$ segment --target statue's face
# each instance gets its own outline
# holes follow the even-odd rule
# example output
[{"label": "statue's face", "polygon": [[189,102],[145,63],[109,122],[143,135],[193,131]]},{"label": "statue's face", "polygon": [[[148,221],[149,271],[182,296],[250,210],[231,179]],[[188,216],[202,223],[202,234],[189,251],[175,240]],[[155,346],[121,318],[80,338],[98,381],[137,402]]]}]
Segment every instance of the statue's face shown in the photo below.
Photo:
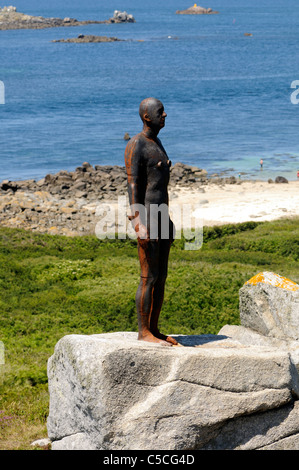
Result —
[{"label": "statue's face", "polygon": [[156,128],[156,129],[160,129],[164,127],[165,125],[165,119],[167,115],[165,112],[164,107],[161,101],[154,99],[149,99],[146,104],[146,110],[144,115],[144,119],[148,122],[148,124]]},{"label": "statue's face", "polygon": [[167,115],[165,112],[163,104],[159,101],[158,101],[151,107],[150,114],[150,118],[153,125],[154,126],[160,129],[164,127],[165,125],[165,119]]}]

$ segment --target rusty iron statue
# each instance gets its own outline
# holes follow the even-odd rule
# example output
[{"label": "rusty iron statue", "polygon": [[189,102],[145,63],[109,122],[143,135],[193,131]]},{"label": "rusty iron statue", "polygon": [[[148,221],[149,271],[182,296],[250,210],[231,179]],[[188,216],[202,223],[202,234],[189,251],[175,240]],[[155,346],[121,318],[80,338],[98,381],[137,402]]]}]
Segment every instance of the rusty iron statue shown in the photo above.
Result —
[{"label": "rusty iron statue", "polygon": [[[167,276],[169,252],[175,235],[175,229],[169,215],[168,206],[168,186],[171,163],[161,142],[158,138],[158,134],[165,124],[166,115],[162,102],[154,98],[147,98],[141,102],[139,112],[143,125],[143,130],[128,142],[125,153],[125,163],[127,172],[129,200],[131,211],[129,218],[131,221],[137,236],[138,252],[141,270],[140,281],[136,295],[136,302],[138,321],[138,340],[158,343],[165,346],[178,346],[178,342],[170,336],[163,335],[158,328],[158,322],[163,302],[165,285]],[[156,209],[163,207],[161,211]]]}]

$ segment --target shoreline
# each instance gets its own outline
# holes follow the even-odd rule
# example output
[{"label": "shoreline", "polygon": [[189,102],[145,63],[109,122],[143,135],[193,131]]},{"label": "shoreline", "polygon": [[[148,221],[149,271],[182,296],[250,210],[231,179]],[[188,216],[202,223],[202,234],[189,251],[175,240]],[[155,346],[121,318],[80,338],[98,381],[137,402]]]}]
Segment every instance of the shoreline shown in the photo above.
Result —
[{"label": "shoreline", "polygon": [[[116,208],[118,196],[127,197],[127,183],[125,167],[92,165],[85,161],[81,166],[70,172],[63,170],[55,174],[49,174],[40,180],[29,180],[15,181],[3,180],[0,184],[0,222],[2,226],[27,229],[34,232],[74,236],[95,234],[95,228],[100,219],[99,207],[104,204]],[[193,216],[205,226],[212,226],[251,221],[268,221],[299,216],[299,181],[291,181],[287,183],[273,183],[257,180],[240,180],[234,177],[209,177],[204,170],[177,162],[171,169],[169,188],[169,210],[186,205],[192,206]]]},{"label": "shoreline", "polygon": [[187,204],[196,201],[195,215],[203,219],[203,226],[211,226],[241,223],[251,221],[261,222],[278,220],[282,218],[288,218],[299,217],[299,196],[298,191],[299,185],[299,181],[293,181],[286,184],[280,183],[271,183],[260,181],[242,181],[242,184],[227,184],[221,185],[210,183],[203,194],[197,194],[193,191],[181,190],[178,196],[179,204]]},{"label": "shoreline", "polygon": [[126,12],[121,12],[116,9],[113,16],[107,20],[78,20],[70,17],[60,18],[53,17],[47,18],[40,16],[35,16],[20,12],[17,11],[16,7],[11,6],[9,7],[0,8],[0,30],[5,31],[9,30],[28,29],[40,29],[62,27],[71,27],[95,24],[103,24],[130,23],[134,23],[135,21],[134,17]]}]

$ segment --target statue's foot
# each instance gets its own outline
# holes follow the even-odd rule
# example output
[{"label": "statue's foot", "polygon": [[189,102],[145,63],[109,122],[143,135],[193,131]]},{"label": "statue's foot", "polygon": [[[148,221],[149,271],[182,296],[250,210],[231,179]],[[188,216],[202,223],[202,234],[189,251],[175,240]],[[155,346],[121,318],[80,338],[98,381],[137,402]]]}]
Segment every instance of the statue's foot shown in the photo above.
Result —
[{"label": "statue's foot", "polygon": [[173,346],[179,347],[183,347],[183,345],[179,343],[173,338],[171,336],[167,336],[166,339],[167,342],[172,343]]},{"label": "statue's foot", "polygon": [[144,334],[140,334],[139,332],[138,339],[138,340],[143,341],[155,343],[160,344],[163,346],[173,346],[174,344],[170,343],[172,342],[167,341],[162,338],[159,338],[150,333]]},{"label": "statue's foot", "polygon": [[158,331],[157,331],[153,333],[155,337],[156,337],[169,343],[174,346],[183,346],[177,342],[173,337],[164,335]]}]

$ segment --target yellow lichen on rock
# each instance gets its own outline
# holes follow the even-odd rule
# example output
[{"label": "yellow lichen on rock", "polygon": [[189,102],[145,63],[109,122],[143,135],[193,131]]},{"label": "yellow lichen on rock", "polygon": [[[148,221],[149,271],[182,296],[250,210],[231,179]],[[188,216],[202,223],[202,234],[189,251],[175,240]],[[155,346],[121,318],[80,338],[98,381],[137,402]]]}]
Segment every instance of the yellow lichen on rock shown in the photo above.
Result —
[{"label": "yellow lichen on rock", "polygon": [[285,289],[291,291],[296,291],[299,289],[299,285],[292,281],[286,278],[274,273],[270,272],[261,272],[255,276],[245,283],[245,285],[257,285],[258,283],[262,283]]}]

